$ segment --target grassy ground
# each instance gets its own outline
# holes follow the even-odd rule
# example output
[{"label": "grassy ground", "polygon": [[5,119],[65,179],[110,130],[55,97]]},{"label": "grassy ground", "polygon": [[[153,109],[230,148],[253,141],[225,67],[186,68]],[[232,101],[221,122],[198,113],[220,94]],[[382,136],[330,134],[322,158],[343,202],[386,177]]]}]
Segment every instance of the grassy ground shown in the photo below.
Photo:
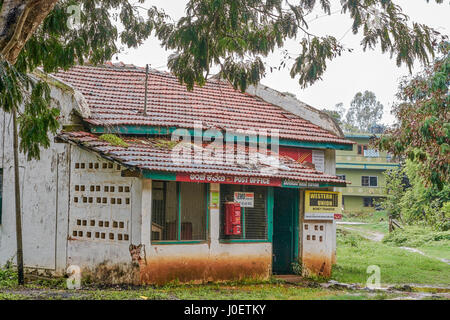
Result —
[{"label": "grassy ground", "polygon": [[356,283],[365,284],[369,275],[367,273],[367,266],[376,265],[380,267],[382,284],[422,284],[444,286],[450,286],[450,266],[436,259],[431,258],[382,243],[368,240],[355,233],[344,230],[338,229],[337,258],[337,265],[333,270],[333,279],[346,283]]},{"label": "grassy ground", "polygon": [[18,287],[13,284],[0,288],[0,300],[21,300],[25,299],[64,300],[185,300],[272,300],[367,300],[374,299],[378,300],[398,297],[402,294],[394,293],[372,293],[365,291],[353,291],[326,289],[318,287],[311,287],[307,284],[295,285],[273,279],[265,282],[232,282],[219,284],[189,285],[178,285],[174,284],[160,287],[123,288],[85,288],[81,290],[66,290],[62,284],[58,285],[41,283],[40,284],[30,283],[23,287]]},{"label": "grassy ground", "polygon": [[383,211],[376,211],[374,212],[364,212],[352,213],[348,213],[343,216],[343,221],[359,222],[372,223],[376,223],[385,221],[387,226],[387,221],[388,221],[386,213]]},{"label": "grassy ground", "polygon": [[273,278],[267,281],[245,281],[209,284],[169,284],[165,286],[125,287],[99,287],[83,285],[81,290],[66,290],[66,279],[45,280],[27,279],[26,285],[21,287],[17,286],[17,275],[13,269],[0,269],[0,300],[20,300],[24,299],[43,300],[165,300],[207,300],[211,299],[218,300],[369,300],[373,299],[380,300],[401,297],[405,294],[390,292],[370,292],[363,290],[353,290],[322,288],[319,283],[310,279],[304,279],[300,282],[295,284],[289,283]]},{"label": "grassy ground", "polygon": [[[398,230],[393,233],[389,234],[388,229],[388,219],[384,212],[377,211],[372,214],[362,214],[346,217],[346,221],[366,222],[362,225],[339,226],[337,251],[338,259],[338,265],[334,270],[333,277],[338,281],[364,283],[368,276],[366,272],[368,265],[378,265],[381,269],[381,283],[409,283],[450,286],[450,266],[439,259],[450,259],[450,232],[437,232],[425,227],[417,227],[405,226],[404,230]],[[408,247],[422,251],[425,256],[415,252],[410,252],[400,247]],[[377,239],[379,242],[369,240],[366,238]]]},{"label": "grassy ground", "polygon": [[389,230],[389,226],[387,221],[382,221],[380,222],[373,222],[365,224],[359,225],[355,225],[351,227],[353,227],[363,230],[373,231],[383,233],[383,234],[387,234]]},{"label": "grassy ground", "polygon": [[428,256],[438,259],[443,259],[450,260],[450,231],[444,232],[436,232],[427,227],[411,226],[404,226],[404,230],[396,230],[393,234],[389,234],[388,223],[388,219],[384,211],[377,211],[372,214],[362,214],[350,216],[345,218],[344,221],[349,221],[364,222],[367,224],[357,225],[352,225],[351,229],[355,231],[360,231],[359,234],[364,236],[371,232],[379,233],[384,235],[383,243],[395,247],[409,247],[418,249]]},{"label": "grassy ground", "polygon": [[431,256],[440,259],[444,259],[450,261],[450,251],[449,246],[445,247],[438,245],[425,245],[420,247],[421,252],[422,251],[429,256]]}]

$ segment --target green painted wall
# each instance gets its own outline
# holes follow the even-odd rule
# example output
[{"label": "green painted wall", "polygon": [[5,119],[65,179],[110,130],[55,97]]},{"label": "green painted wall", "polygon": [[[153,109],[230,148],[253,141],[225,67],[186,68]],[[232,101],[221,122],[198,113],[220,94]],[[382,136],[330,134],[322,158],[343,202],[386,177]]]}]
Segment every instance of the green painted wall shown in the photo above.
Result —
[{"label": "green painted wall", "polygon": [[[375,170],[365,169],[367,170],[359,169],[339,169],[340,168],[336,169],[336,175],[345,175],[347,181],[352,182],[344,188],[337,188],[341,192],[345,195],[345,194],[352,195],[370,195],[379,196],[384,195],[385,178],[383,174],[385,172],[380,170]],[[366,187],[362,186],[362,176],[369,176],[378,178],[378,187]]]},{"label": "green painted wall", "polygon": [[355,196],[344,196],[344,214],[347,213],[357,213],[370,212],[374,212],[376,208],[370,207],[364,207],[363,204],[363,197]]}]

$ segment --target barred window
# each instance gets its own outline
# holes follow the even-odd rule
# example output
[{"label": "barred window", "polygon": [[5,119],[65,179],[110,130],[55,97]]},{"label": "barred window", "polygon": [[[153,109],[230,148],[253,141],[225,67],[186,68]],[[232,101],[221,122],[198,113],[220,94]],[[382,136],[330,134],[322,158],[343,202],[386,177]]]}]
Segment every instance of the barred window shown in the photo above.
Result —
[{"label": "barred window", "polygon": [[187,183],[159,181],[153,181],[152,186],[152,241],[175,241],[198,240],[206,240],[207,190],[205,184]]},{"label": "barred window", "polygon": [[[267,188],[263,187],[255,186],[227,185],[221,185],[220,190],[221,202],[220,206],[221,214],[220,239],[225,240],[237,239],[256,240],[268,240],[268,235],[267,227],[268,223],[267,212]],[[247,207],[241,208],[242,214],[242,230],[241,235],[225,235],[225,202],[234,202],[234,192],[244,192],[253,193],[254,197],[253,207]]]}]

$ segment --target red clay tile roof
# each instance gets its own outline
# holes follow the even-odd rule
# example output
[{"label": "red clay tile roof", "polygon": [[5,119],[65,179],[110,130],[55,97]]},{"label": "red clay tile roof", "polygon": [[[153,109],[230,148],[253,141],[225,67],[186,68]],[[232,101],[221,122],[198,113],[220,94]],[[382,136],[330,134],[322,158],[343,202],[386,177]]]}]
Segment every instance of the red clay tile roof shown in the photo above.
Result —
[{"label": "red clay tile roof", "polygon": [[[102,140],[95,134],[84,132],[63,132],[59,136],[63,141],[70,142],[97,153],[106,158],[120,162],[125,166],[138,168],[142,170],[183,174],[211,174],[263,178],[287,179],[293,181],[344,185],[349,182],[341,180],[335,176],[325,174],[295,161],[288,157],[280,157],[280,165],[276,167],[270,166],[271,160],[264,156],[254,166],[248,163],[240,164],[235,161],[230,162],[204,161],[197,163],[190,160],[186,162],[186,154],[179,156],[173,150],[182,143],[186,150],[191,150],[192,144],[184,142],[174,143],[167,139],[157,138],[144,138],[122,137],[123,141],[128,144],[128,147],[121,147]],[[249,157],[249,148],[242,155]],[[228,152],[226,148],[224,154]]]},{"label": "red clay tile roof", "polygon": [[148,83],[148,116],[143,115],[145,91],[145,69],[126,65],[119,67],[111,64],[107,66],[94,67],[90,66],[77,66],[67,71],[58,72],[54,75],[63,81],[72,85],[83,94],[87,101],[91,110],[91,116],[86,121],[93,125],[104,126],[122,126],[126,125],[188,128],[194,128],[194,121],[202,121],[202,127],[234,130],[241,129],[245,130],[276,129],[280,130],[280,138],[302,141],[345,144],[352,144],[351,141],[339,137],[305,120],[259,98],[236,90],[226,82],[218,80],[210,80],[202,87],[197,86],[190,92],[171,74],[150,69]]}]

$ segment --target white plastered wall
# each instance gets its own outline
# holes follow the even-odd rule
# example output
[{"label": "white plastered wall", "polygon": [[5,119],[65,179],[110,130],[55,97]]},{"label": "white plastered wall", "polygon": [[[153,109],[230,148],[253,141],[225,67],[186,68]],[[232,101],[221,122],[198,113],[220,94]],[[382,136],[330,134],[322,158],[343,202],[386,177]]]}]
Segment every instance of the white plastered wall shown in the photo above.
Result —
[{"label": "white plastered wall", "polygon": [[[66,265],[66,254],[68,207],[69,177],[69,168],[70,154],[68,145],[54,143],[54,136],[50,135],[50,148],[41,150],[40,160],[27,161],[26,157],[20,152],[19,157],[19,171],[20,179],[23,244],[24,261],[25,267],[44,272],[63,273]],[[13,148],[13,133],[12,115],[0,110],[0,166],[3,170],[3,187],[2,220],[0,227],[0,267],[8,261],[16,262],[16,233]],[[71,124],[72,110],[77,109],[78,102],[73,95],[73,90],[65,86],[57,87],[51,86],[52,106],[60,109],[59,121],[61,125]]]},{"label": "white plastered wall", "polygon": [[67,261],[68,265],[76,265],[82,268],[93,268],[102,263],[111,264],[132,262],[129,249],[130,244],[141,244],[141,208],[142,180],[138,178],[122,177],[120,172],[125,168],[116,163],[106,160],[95,154],[72,145],[70,188],[70,209],[69,213]]}]

